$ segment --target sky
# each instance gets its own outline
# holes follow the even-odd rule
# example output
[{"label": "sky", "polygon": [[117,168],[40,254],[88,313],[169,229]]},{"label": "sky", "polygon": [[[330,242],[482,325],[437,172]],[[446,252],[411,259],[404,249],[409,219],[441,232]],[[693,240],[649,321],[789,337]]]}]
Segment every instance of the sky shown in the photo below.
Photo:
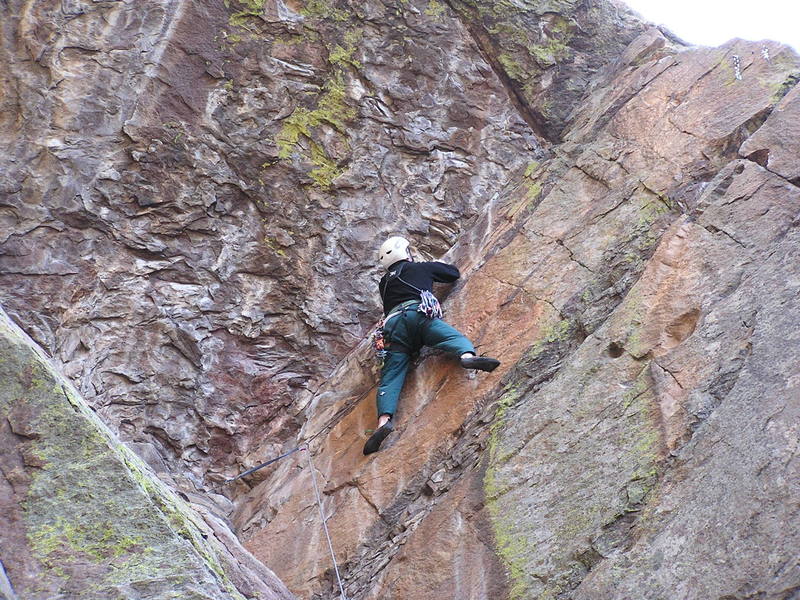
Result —
[{"label": "sky", "polygon": [[764,39],[770,39],[789,44],[800,53],[800,0],[622,0],[647,20],[662,25],[690,44],[698,45],[717,46],[734,37],[757,41]]}]

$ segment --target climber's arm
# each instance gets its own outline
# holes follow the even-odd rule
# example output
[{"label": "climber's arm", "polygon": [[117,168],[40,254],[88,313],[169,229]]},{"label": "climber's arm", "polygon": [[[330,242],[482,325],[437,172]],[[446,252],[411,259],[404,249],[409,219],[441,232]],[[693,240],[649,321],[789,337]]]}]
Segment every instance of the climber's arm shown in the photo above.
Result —
[{"label": "climber's arm", "polygon": [[448,264],[436,261],[425,263],[429,268],[432,277],[435,282],[444,283],[451,283],[459,279],[460,275],[459,269],[453,265]]}]

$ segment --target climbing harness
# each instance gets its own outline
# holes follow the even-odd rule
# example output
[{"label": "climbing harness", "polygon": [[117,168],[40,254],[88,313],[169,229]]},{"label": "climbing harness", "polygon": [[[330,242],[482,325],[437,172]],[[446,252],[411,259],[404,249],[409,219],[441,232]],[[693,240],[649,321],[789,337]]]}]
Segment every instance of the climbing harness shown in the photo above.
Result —
[{"label": "climbing harness", "polygon": [[341,595],[341,600],[348,600],[345,593],[334,551],[332,542],[327,525],[327,519],[325,516],[310,450],[307,444],[303,444],[283,454],[258,465],[233,478],[226,480],[225,483],[230,483],[261,469],[282,459],[298,451],[306,451],[307,460],[312,480],[315,497],[323,527]]},{"label": "climbing harness", "polygon": [[381,368],[388,353],[388,346],[390,342],[386,339],[385,332],[386,324],[392,319],[405,313],[410,307],[419,301],[411,300],[399,304],[390,314],[385,317],[371,334],[370,337],[376,359]]}]

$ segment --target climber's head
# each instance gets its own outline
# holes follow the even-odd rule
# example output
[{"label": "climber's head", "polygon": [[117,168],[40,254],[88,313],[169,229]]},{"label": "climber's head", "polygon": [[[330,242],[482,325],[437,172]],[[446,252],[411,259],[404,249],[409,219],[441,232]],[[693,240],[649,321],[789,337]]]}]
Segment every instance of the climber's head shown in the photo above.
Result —
[{"label": "climber's head", "polygon": [[401,260],[411,260],[411,256],[409,250],[410,242],[404,238],[399,236],[394,236],[389,238],[381,245],[379,253],[379,260],[382,267],[387,269],[395,263]]}]

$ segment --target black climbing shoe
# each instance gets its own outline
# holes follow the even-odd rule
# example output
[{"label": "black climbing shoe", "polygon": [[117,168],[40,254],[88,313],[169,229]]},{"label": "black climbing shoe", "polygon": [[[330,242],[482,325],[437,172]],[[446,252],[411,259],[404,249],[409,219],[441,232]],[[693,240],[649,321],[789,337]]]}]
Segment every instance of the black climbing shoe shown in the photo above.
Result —
[{"label": "black climbing shoe", "polygon": [[394,429],[391,419],[389,421],[374,432],[367,441],[363,449],[363,454],[368,455],[378,451],[382,442]]},{"label": "black climbing shoe", "polygon": [[498,360],[493,358],[480,356],[470,356],[459,359],[461,366],[467,369],[475,369],[490,372],[497,368],[501,364]]}]

